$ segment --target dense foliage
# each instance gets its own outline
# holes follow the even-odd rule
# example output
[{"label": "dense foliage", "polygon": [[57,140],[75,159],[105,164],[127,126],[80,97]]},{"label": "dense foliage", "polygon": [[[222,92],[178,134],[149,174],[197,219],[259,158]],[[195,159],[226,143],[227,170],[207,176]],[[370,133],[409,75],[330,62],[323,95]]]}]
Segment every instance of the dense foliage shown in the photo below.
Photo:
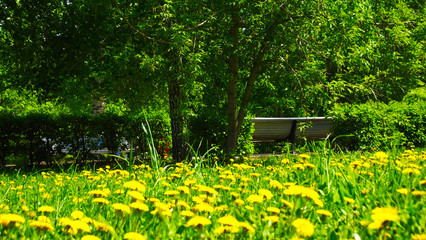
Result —
[{"label": "dense foliage", "polygon": [[114,103],[124,103],[135,115],[143,111],[169,115],[174,159],[181,160],[188,151],[188,145],[197,142],[211,143],[228,153],[247,153],[250,146],[245,145],[250,130],[244,126],[246,116],[321,116],[333,111],[336,103],[364,104],[368,101],[383,102],[401,101],[409,91],[425,85],[425,62],[426,9],[424,1],[412,0],[386,2],[357,0],[321,1],[231,1],[219,2],[212,0],[201,1],[185,0],[162,1],[148,0],[141,3],[125,0],[22,1],[0,0],[0,89],[2,97],[16,90],[25,97],[25,91],[37,92],[36,101],[42,105],[52,101],[73,111],[89,114],[92,102],[101,99]]},{"label": "dense foliage", "polygon": [[359,149],[366,150],[398,147],[405,146],[403,147],[426,146],[426,105],[424,88],[420,88],[412,91],[400,102],[391,102],[388,104],[372,101],[362,104],[341,104],[332,112],[334,124],[333,133],[335,137],[341,136],[337,141],[341,147],[351,150],[355,150]]}]

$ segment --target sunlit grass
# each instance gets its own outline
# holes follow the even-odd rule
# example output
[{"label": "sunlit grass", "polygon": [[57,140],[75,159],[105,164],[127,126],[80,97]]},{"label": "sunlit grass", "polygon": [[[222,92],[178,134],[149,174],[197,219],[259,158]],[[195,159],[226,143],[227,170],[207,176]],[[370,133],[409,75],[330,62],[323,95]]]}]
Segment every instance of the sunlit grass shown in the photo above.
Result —
[{"label": "sunlit grass", "polygon": [[301,239],[426,239],[426,213],[425,207],[426,191],[426,151],[409,151],[388,154],[383,152],[343,154],[303,154],[278,158],[260,159],[241,159],[224,166],[196,168],[191,164],[177,164],[159,173],[147,165],[134,165],[130,171],[105,167],[95,171],[45,172],[24,174],[17,172],[0,174],[0,238],[15,239],[201,239]]}]

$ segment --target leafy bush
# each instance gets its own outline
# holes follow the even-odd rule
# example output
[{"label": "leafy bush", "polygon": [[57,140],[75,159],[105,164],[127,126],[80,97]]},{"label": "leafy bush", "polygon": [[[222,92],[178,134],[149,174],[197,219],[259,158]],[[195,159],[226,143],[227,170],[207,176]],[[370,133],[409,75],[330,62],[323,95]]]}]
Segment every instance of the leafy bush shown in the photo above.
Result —
[{"label": "leafy bush", "polygon": [[342,104],[337,106],[332,114],[333,118],[333,123],[332,130],[335,136],[351,135],[337,138],[337,143],[344,148],[351,150],[365,150],[385,148],[397,146],[410,147],[424,147],[426,144],[426,123],[425,119],[426,113],[426,102],[424,99],[424,89],[422,96],[422,91],[418,90],[407,95],[402,102],[391,102],[388,104],[376,102],[368,102],[364,104],[353,105],[349,104]]}]

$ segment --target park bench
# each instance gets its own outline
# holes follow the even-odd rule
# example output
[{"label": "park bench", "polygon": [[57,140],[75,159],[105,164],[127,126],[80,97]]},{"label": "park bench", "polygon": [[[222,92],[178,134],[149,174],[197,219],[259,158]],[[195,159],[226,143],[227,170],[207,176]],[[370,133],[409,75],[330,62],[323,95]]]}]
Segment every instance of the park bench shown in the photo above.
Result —
[{"label": "park bench", "polygon": [[281,142],[286,141],[291,142],[293,154],[295,151],[295,143],[303,139],[310,140],[324,140],[329,136],[332,117],[307,117],[297,118],[293,117],[287,118],[259,117],[255,118],[252,118],[254,125],[254,131],[252,135],[254,143],[269,142]]}]

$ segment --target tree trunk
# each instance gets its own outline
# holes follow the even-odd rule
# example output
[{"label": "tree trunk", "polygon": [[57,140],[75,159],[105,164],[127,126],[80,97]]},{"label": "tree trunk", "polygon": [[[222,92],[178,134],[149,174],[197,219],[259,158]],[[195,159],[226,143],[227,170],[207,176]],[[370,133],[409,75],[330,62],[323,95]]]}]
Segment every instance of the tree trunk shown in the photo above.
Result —
[{"label": "tree trunk", "polygon": [[229,69],[231,76],[230,80],[227,87],[227,122],[228,120],[227,136],[225,150],[227,157],[230,157],[235,151],[237,146],[238,134],[238,119],[237,110],[238,112],[237,94],[238,78],[239,58],[237,53],[238,49],[238,38],[240,21],[238,14],[232,14],[232,25],[230,33],[231,38],[233,42],[231,49],[232,53],[231,53],[229,65]]},{"label": "tree trunk", "polygon": [[235,152],[237,147],[238,136],[241,130],[242,124],[246,115],[246,110],[254,87],[254,83],[258,75],[261,68],[262,62],[266,49],[266,43],[269,41],[266,35],[263,40],[256,58],[253,62],[247,82],[244,91],[239,108],[238,107],[238,100],[237,91],[239,75],[238,74],[239,65],[238,63],[239,59],[238,54],[238,37],[240,24],[238,15],[233,15],[232,20],[233,26],[232,26],[230,35],[233,40],[232,51],[229,64],[229,70],[231,75],[231,79],[227,87],[228,106],[228,110],[227,114],[228,118],[228,124],[226,144],[225,152],[228,158],[232,156]]},{"label": "tree trunk", "polygon": [[169,103],[172,135],[172,155],[174,162],[180,162],[185,161],[187,157],[189,152],[189,147],[185,139],[184,135],[184,131],[186,124],[183,112],[182,110],[183,106],[184,95],[182,94],[183,90],[183,86],[181,84],[181,80],[174,78],[176,79],[169,80],[168,83]]}]

